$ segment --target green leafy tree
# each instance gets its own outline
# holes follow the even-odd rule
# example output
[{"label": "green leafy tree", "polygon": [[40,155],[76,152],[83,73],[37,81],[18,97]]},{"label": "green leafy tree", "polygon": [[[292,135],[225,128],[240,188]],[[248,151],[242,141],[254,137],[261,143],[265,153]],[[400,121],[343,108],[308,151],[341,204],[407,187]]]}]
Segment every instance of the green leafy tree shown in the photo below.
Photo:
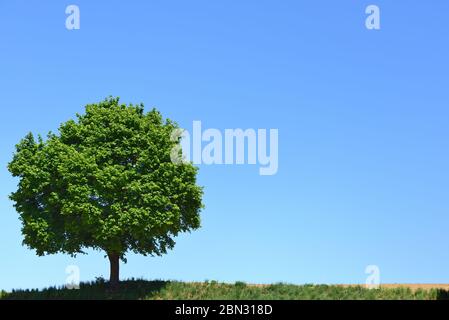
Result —
[{"label": "green leafy tree", "polygon": [[181,232],[189,232],[200,227],[200,213],[202,206],[202,188],[196,184],[197,169],[191,163],[172,161],[174,149],[180,157],[179,138],[172,133],[179,129],[175,122],[164,119],[156,109],[145,113],[143,105],[127,105],[119,103],[119,99],[111,97],[97,104],[86,105],[85,114],[76,114],[77,119],[65,122],[60,126],[58,134],[49,133],[45,141],[39,136],[37,141],[30,132],[16,147],[16,151],[8,167],[12,175],[19,178],[18,190],[10,195],[22,222],[23,243],[40,255],[64,253],[74,256],[87,248],[105,251],[110,261],[110,284],[116,286],[119,281],[119,261],[126,261],[125,254],[131,252],[145,255],[160,256],[175,245],[174,238]]}]

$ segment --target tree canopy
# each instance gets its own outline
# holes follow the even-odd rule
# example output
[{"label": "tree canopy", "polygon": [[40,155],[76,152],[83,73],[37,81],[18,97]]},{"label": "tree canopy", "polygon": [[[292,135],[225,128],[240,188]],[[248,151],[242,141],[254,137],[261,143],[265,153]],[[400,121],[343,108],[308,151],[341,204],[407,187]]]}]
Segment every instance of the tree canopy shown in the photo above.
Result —
[{"label": "tree canopy", "polygon": [[117,265],[119,257],[124,260],[127,251],[145,255],[162,255],[175,246],[174,238],[181,232],[188,232],[200,227],[200,213],[202,206],[202,188],[196,184],[197,168],[190,163],[171,161],[171,151],[179,147],[180,139],[173,139],[172,131],[179,129],[176,123],[163,117],[156,109],[145,113],[143,105],[127,105],[119,103],[119,99],[111,97],[99,103],[86,105],[84,114],[77,114],[75,119],[61,124],[58,134],[49,133],[46,139],[36,138],[30,132],[16,147],[16,151],[8,167],[12,175],[19,178],[18,189],[10,195],[22,222],[23,243],[40,255],[57,253],[78,254],[89,248],[104,250],[111,260],[111,281],[118,281],[118,264],[112,277],[112,259]]}]

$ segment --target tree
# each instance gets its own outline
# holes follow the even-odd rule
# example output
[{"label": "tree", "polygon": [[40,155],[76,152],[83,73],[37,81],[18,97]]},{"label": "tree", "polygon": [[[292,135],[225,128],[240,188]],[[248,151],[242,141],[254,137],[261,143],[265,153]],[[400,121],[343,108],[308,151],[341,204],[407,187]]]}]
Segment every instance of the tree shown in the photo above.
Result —
[{"label": "tree", "polygon": [[119,281],[119,260],[126,262],[126,252],[157,256],[164,254],[175,245],[174,238],[181,232],[189,232],[200,227],[200,213],[202,206],[202,188],[196,184],[197,168],[190,163],[171,161],[172,150],[179,150],[180,138],[173,139],[173,132],[179,129],[176,123],[164,119],[156,109],[145,113],[143,105],[127,105],[119,103],[119,99],[111,97],[99,103],[87,105],[84,114],[77,114],[76,119],[65,122],[59,128],[59,134],[48,133],[46,141],[39,136],[37,140],[30,133],[16,145],[16,151],[8,167],[13,176],[19,178],[18,189],[10,195],[22,222],[23,244],[36,251],[39,256],[57,253],[64,253],[75,256],[88,248],[105,251],[110,261],[110,284],[116,287]]}]

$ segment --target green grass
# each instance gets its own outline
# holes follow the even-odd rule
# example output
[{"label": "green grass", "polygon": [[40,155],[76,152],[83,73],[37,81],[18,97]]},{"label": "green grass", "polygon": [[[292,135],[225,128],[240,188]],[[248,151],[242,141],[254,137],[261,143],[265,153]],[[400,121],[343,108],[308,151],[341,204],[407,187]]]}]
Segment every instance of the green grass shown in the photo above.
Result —
[{"label": "green grass", "polygon": [[360,286],[356,287],[348,287],[321,285],[294,285],[281,283],[261,286],[248,285],[242,282],[231,284],[219,283],[215,281],[208,281],[201,283],[189,283],[173,281],[162,281],[130,280],[122,281],[119,288],[114,291],[109,290],[107,282],[101,279],[94,282],[81,283],[79,290],[70,290],[63,287],[52,287],[41,290],[16,290],[9,292],[0,291],[0,299],[152,299],[175,300],[179,299],[232,300],[246,299],[251,300],[377,300],[426,300],[447,299],[449,295],[447,291],[434,289],[430,290],[419,290],[413,291],[406,288],[383,288],[370,290]]}]

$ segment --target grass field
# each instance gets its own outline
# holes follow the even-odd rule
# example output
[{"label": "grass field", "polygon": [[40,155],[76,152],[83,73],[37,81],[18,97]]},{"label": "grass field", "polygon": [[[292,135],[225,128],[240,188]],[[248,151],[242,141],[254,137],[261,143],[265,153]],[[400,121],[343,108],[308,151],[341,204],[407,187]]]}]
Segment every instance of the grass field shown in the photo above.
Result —
[{"label": "grass field", "polygon": [[293,285],[289,284],[255,285],[249,285],[239,281],[234,284],[219,283],[214,281],[199,283],[189,283],[173,281],[151,281],[130,279],[121,282],[120,287],[114,291],[109,290],[107,283],[103,280],[87,283],[81,283],[79,290],[70,290],[63,287],[53,287],[40,290],[15,290],[11,292],[0,291],[0,299],[151,299],[176,300],[180,299],[193,300],[199,299],[212,300],[220,299],[227,300],[239,300],[243,299],[254,300],[272,299],[277,300],[363,300],[428,300],[449,299],[448,286],[440,285],[385,285],[378,289],[367,289],[362,286],[352,285]]}]

